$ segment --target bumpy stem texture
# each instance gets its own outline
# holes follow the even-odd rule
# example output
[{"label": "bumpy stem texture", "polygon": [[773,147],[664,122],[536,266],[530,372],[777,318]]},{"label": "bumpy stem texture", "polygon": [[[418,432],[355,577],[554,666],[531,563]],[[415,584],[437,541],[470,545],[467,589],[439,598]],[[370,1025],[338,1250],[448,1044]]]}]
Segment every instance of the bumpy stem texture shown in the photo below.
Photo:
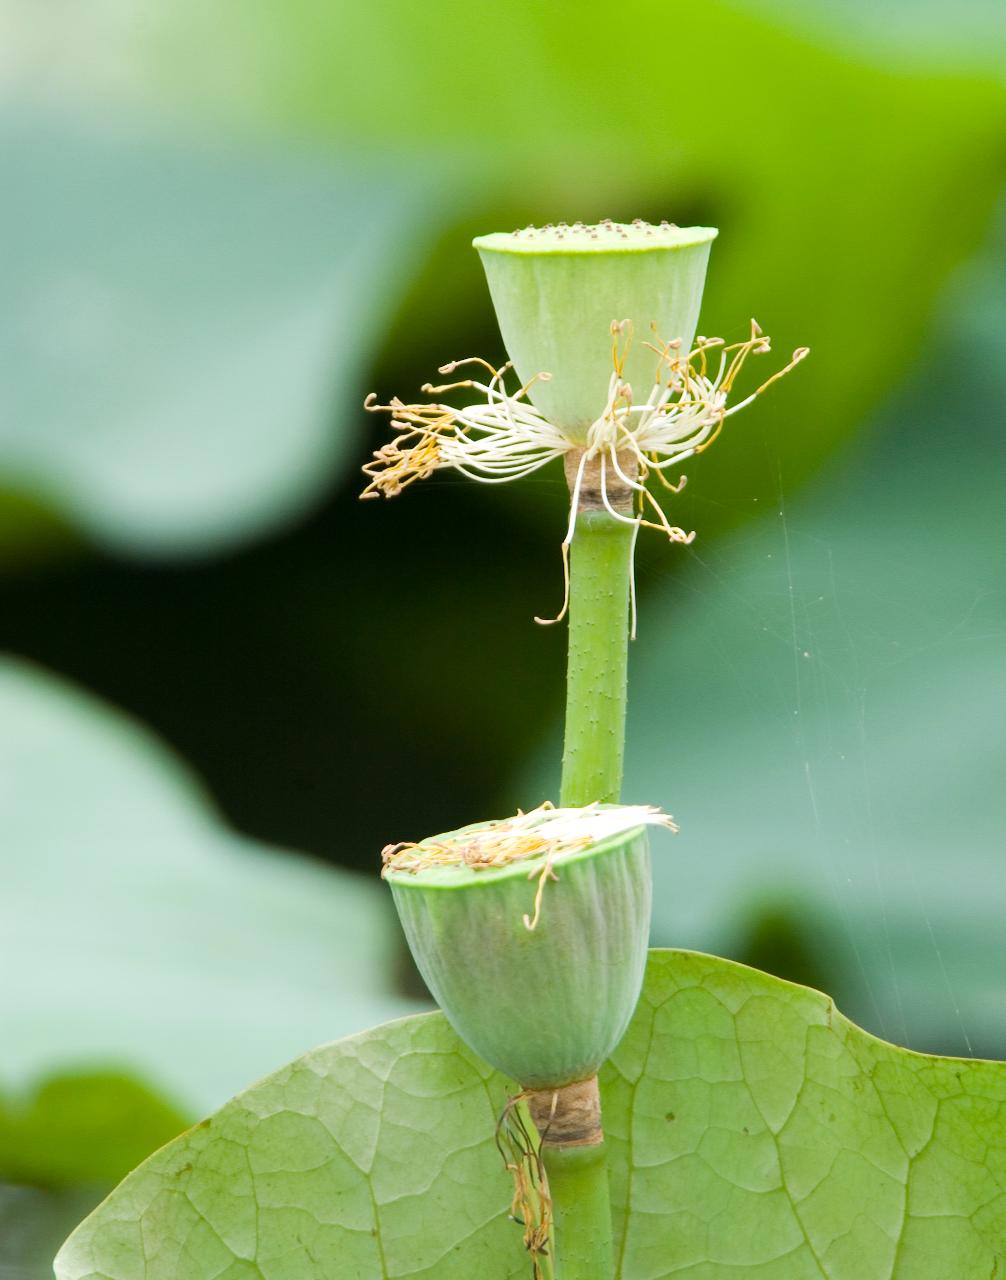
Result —
[{"label": "bumpy stem texture", "polygon": [[627,676],[629,583],[634,528],[603,511],[581,509],[571,549],[571,567],[566,722],[560,802],[564,807],[618,801],[622,784]]},{"label": "bumpy stem texture", "polygon": [[[566,719],[560,805],[578,806],[596,802],[617,803],[621,793],[627,694],[628,616],[634,528],[604,510],[594,469],[582,478],[580,507],[571,551]],[[557,1280],[610,1280],[612,1273],[612,1231],[606,1148],[603,1139],[596,1077],[563,1090],[563,1107],[543,1093],[531,1100],[532,1116],[545,1136],[542,1149],[554,1214],[554,1259]],[[578,458],[567,458],[567,476],[571,483]],[[616,507],[631,506],[631,494],[617,496]]]}]

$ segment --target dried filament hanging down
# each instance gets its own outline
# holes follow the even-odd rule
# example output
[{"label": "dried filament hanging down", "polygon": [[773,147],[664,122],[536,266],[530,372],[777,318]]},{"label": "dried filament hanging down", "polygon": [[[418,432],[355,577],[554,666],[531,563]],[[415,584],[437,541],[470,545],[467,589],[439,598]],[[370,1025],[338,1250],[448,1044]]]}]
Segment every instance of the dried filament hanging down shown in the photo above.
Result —
[{"label": "dried filament hanging down", "polygon": [[521,1093],[509,1098],[496,1126],[495,1141],[506,1168],[513,1180],[514,1190],[510,1211],[510,1218],[524,1229],[523,1242],[531,1260],[533,1280],[544,1280],[543,1260],[547,1259],[553,1220],[551,1199],[546,1171],[542,1155],[542,1144],[525,1121],[523,1105],[527,1095]]},{"label": "dried filament hanging down", "polygon": [[[465,365],[483,369],[485,374],[438,386],[426,385],[422,390],[432,397],[467,389],[483,398],[460,409],[437,400],[409,405],[397,398],[383,406],[369,395],[366,408],[390,414],[395,435],[363,468],[369,481],[361,497],[392,497],[441,468],[451,468],[476,481],[497,484],[526,477],[557,458],[574,454],[569,521],[562,547],[567,583],[566,602],[554,622],[565,615],[568,598],[568,550],[575,532],[581,487],[588,469],[597,470],[600,503],[616,521],[661,531],[673,542],[689,544],[696,535],[671,523],[648,479],[671,495],[679,493],[687,478],[682,475],[674,484],[665,473],[706,450],[719,435],[725,420],[748,405],[808,354],[808,348],[797,348],[788,363],[735,404],[727,401],[748,358],[770,352],[770,339],[753,320],[749,339],[728,345],[720,338],[697,337],[693,350],[682,353],[679,340],[663,341],[656,335],[644,345],[654,354],[654,381],[643,399],[624,378],[626,357],[633,339],[631,322],[615,320],[611,324],[612,366],[606,402],[583,438],[574,438],[549,421],[527,398],[535,383],[552,375],[543,371],[511,393],[505,386],[510,362],[497,369],[478,357],[455,361],[440,368],[446,375]],[[629,510],[619,510],[611,496],[627,492],[633,497]]]}]

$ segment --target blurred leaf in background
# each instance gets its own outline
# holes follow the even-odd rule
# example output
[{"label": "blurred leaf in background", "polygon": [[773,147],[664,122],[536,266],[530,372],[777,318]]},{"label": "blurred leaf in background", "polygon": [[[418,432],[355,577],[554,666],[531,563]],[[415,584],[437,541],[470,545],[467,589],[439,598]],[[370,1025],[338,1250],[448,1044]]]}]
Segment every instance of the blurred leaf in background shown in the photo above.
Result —
[{"label": "blurred leaf in background", "polygon": [[[513,780],[561,699],[562,637],[527,625],[554,592],[553,536],[562,524],[561,477],[486,497],[446,484],[375,511],[355,504],[356,485],[339,468],[362,460],[383,428],[368,433],[359,401],[368,388],[407,393],[433,374],[442,359],[499,348],[479,267],[466,239],[475,230],[551,219],[640,214],[721,225],[702,327],[735,338],[755,313],[785,352],[801,342],[815,355],[770,403],[755,406],[729,446],[705,457],[674,517],[707,540],[756,512],[777,490],[779,464],[792,489],[864,422],[919,349],[931,304],[951,268],[980,242],[999,184],[1006,91],[984,66],[959,56],[948,73],[936,28],[927,52],[892,54],[892,41],[851,40],[834,21],[808,26],[808,11],[655,2],[372,6],[144,1],[85,13],[72,3],[10,5],[4,33],[8,97],[24,105],[9,130],[26,171],[24,195],[15,203],[24,281],[103,269],[124,318],[103,326],[59,315],[95,357],[69,388],[65,363],[45,362],[46,328],[33,287],[14,292],[14,333],[45,338],[41,351],[12,359],[9,402],[33,406],[0,427],[24,519],[41,500],[119,553],[216,551],[217,559],[137,568],[104,557],[19,575],[5,586],[0,643],[67,673],[149,721],[191,759],[235,822],[255,835],[370,866],[383,838],[454,825],[523,800]],[[394,741],[411,767],[390,787],[372,764]],[[220,559],[221,548],[317,512],[283,536]],[[355,741],[353,761],[329,769],[337,718]],[[444,661],[445,613],[466,620]],[[498,671],[508,687],[503,708],[485,672]],[[769,429],[777,444],[770,458],[760,444]]]},{"label": "blurred leaf in background", "polygon": [[0,963],[8,976],[0,1000],[0,1278],[30,1280],[50,1274],[49,1261],[60,1239],[136,1162],[222,1100],[296,1050],[418,1007],[394,992],[397,930],[379,885],[239,838],[225,829],[200,786],[170,752],[126,717],[20,661],[6,658],[0,666],[0,813],[4,860],[0,918]]},{"label": "blurred leaf in background", "polygon": [[338,159],[275,149],[217,148],[151,139],[124,123],[98,130],[61,115],[24,112],[0,126],[0,151],[8,190],[0,211],[0,230],[12,256],[0,326],[0,475],[8,486],[45,501],[100,545],[133,553],[180,554],[215,551],[264,533],[303,509],[356,456],[358,379],[398,287],[428,233],[432,202],[406,164],[387,174],[361,157]]},{"label": "blurred leaf in background", "polygon": [[998,0],[958,0],[954,7],[951,21],[942,0],[848,0],[841,6],[795,0],[774,0],[767,6],[764,0],[739,0],[744,7],[764,13],[767,7],[776,15],[812,39],[838,45],[862,57],[883,61],[892,67],[934,70],[938,64],[946,71],[980,72],[1001,81],[1006,77],[1000,36],[1006,35],[1006,19]]},{"label": "blurred leaf in background", "polygon": [[[613,55],[611,7],[603,0],[547,6],[448,0],[426,7],[399,0],[371,7],[298,0],[287,3],[144,3],[95,15],[68,4],[15,6],[8,21],[8,82],[75,122],[61,138],[50,126],[12,129],[20,197],[7,205],[25,279],[10,309],[27,354],[14,346],[13,471],[80,516],[125,544],[162,538],[183,548],[219,539],[225,499],[250,506],[236,525],[316,499],[322,478],[347,452],[319,425],[326,392],[338,423],[358,418],[358,367],[375,319],[407,285],[428,191],[441,197],[441,227],[479,215],[483,229],[504,219],[579,217],[653,211],[722,224],[704,320],[707,330],[734,336],[754,311],[785,348],[804,342],[817,349],[815,365],[788,392],[787,426],[779,435],[794,482],[851,430],[922,335],[926,310],[948,269],[978,240],[1001,178],[994,166],[1006,112],[1004,87],[986,74],[928,74],[813,42],[765,9],[757,16],[726,2],[669,8],[660,0],[634,0],[618,10],[618,36],[632,72]],[[75,120],[82,103],[97,118],[128,105],[132,119],[188,140],[175,155],[81,138]],[[450,330],[446,303],[486,306],[473,254],[449,276],[447,293],[424,289],[409,317],[415,329]],[[733,448],[711,455],[707,474],[722,486],[771,487],[756,445],[757,419]],[[219,151],[237,136],[313,143],[324,160],[316,171]],[[470,53],[449,57],[450,40],[470,42]]]},{"label": "blurred leaf in background", "polygon": [[0,1176],[21,1183],[56,1189],[98,1183],[112,1184],[148,1154],[181,1132],[191,1120],[139,1081],[127,1075],[96,1071],[88,1073],[70,1071],[45,1078],[32,1092],[15,1093],[9,1102],[0,1105]]},{"label": "blurred leaf in background", "polygon": [[771,433],[762,442],[783,486],[760,520],[712,548],[704,542],[645,603],[632,672],[627,757],[627,799],[660,803],[681,821],[682,834],[655,855],[654,941],[726,952],[823,984],[846,1012],[886,1039],[933,1051],[1006,1057],[1006,966],[1002,950],[1003,761],[1006,757],[1006,527],[1002,516],[1006,474],[1002,429],[1006,382],[1006,216],[991,247],[957,276],[909,381],[864,436],[791,503],[777,441]]},{"label": "blurred leaf in background", "polygon": [[[143,1115],[160,1134],[179,1112],[193,1120],[292,1052],[416,1007],[393,993],[396,926],[379,884],[257,845],[228,832],[188,772],[144,730],[96,700],[10,659],[0,669],[0,819],[5,841],[4,892],[0,904],[5,971],[19,976],[2,989],[0,1073],[9,1106],[0,1123],[0,1174],[31,1172],[33,1181],[64,1181],[71,1159],[51,1143],[40,1144],[34,1164],[20,1148],[24,1131],[44,1132],[47,1112],[68,1114],[66,1077],[71,1067],[81,1075],[81,1097],[93,1111],[107,1091],[116,1101],[121,1135],[134,1135]],[[142,1093],[98,1071],[128,1073],[153,1092],[146,1107]],[[108,1174],[108,1151],[92,1151],[93,1176]],[[53,1076],[64,1077],[31,1097],[37,1085]],[[105,1142],[118,1138],[110,1116]],[[167,1120],[162,1096],[177,1109]]]},{"label": "blurred leaf in background", "polygon": [[62,1240],[101,1199],[103,1188],[77,1187],[68,1190],[54,1191],[27,1186],[6,1186],[0,1183],[0,1280],[52,1280],[52,1258]]},{"label": "blurred leaf in background", "polygon": [[[177,759],[116,712],[17,661],[0,678],[3,915],[19,979],[6,995],[1,1136],[10,1154],[3,1172],[53,1186],[90,1178],[72,1153],[108,1096],[144,1142],[302,1048],[392,1012],[392,932],[375,887],[261,848],[261,839],[373,870],[380,845],[539,800],[549,771],[528,772],[560,706],[564,637],[529,625],[553,597],[564,504],[561,475],[493,494],[438,483],[386,507],[358,506],[353,471],[380,438],[359,407],[365,391],[410,393],[446,359],[499,348],[470,234],[524,223],[636,215],[720,225],[702,328],[736,338],[754,313],[785,352],[807,342],[814,356],[701,462],[673,517],[701,532],[695,560],[644,548],[629,786],[675,811],[685,830],[660,868],[659,940],[777,954],[834,982],[872,1026],[944,1045],[958,1033],[952,1014],[922,1022],[924,993],[940,982],[993,1018],[1002,983],[989,956],[980,860],[967,892],[937,849],[987,846],[988,806],[993,789],[941,762],[947,806],[936,813],[923,745],[953,742],[976,761],[992,695],[962,703],[949,685],[1002,634],[997,595],[962,528],[1001,506],[986,457],[948,451],[1003,394],[963,376],[956,399],[943,362],[885,433],[877,426],[806,501],[796,490],[869,423],[919,361],[925,335],[942,354],[951,322],[929,318],[948,277],[981,243],[1001,186],[1006,89],[989,56],[1000,15],[976,3],[932,22],[928,0],[855,13],[795,4],[533,3],[331,4],[318,0],[104,4],[10,0],[0,12],[1,139],[10,186],[0,214],[11,261],[0,330],[0,645],[63,674],[147,722],[190,762],[244,838],[228,832]],[[10,1190],[0,1202],[0,1277],[23,1279],[65,1231],[69,1191]],[[23,1157],[27,1131],[55,1144],[65,1087],[88,1095],[48,1169]],[[896,864],[919,845],[917,915]]]}]

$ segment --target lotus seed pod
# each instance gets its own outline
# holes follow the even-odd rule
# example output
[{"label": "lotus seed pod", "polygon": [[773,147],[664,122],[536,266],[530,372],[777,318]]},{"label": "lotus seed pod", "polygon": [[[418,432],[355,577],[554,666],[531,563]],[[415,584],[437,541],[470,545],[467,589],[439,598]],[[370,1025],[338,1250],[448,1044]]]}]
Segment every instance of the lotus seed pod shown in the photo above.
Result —
[{"label": "lotus seed pod", "polygon": [[[529,856],[480,859],[478,842],[509,834],[507,824],[479,824],[408,848],[414,870],[395,865],[395,854],[384,868],[409,945],[424,980],[455,1030],[476,1053],[525,1088],[552,1088],[593,1076],[620,1040],[634,1011],[642,985],[650,924],[651,886],[649,844],[642,824],[557,850],[554,843]],[[439,865],[423,855],[431,849],[463,850],[461,857]],[[591,806],[587,811],[551,810],[556,815],[588,813],[600,817],[622,808]],[[653,822],[656,811],[634,805],[624,811],[644,813],[643,822]]]},{"label": "lotus seed pod", "polygon": [[506,350],[522,383],[546,372],[550,377],[532,384],[529,395],[536,408],[568,437],[585,444],[587,430],[604,409],[612,368],[612,322],[631,321],[632,338],[622,376],[634,388],[637,402],[644,402],[654,382],[658,356],[645,345],[657,336],[665,343],[680,339],[682,355],[687,354],[695,335],[710,246],[718,231],[703,227],[653,226],[638,222],[631,224],[576,225],[485,235],[473,241],[481,257]]}]

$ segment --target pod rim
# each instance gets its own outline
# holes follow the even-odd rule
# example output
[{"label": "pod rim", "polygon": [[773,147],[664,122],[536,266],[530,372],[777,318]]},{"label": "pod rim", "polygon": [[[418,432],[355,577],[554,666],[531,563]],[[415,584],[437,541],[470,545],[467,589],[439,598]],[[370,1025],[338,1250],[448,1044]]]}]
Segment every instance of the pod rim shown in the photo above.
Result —
[{"label": "pod rim", "polygon": [[[595,843],[552,855],[537,853],[502,866],[477,868],[461,865],[437,866],[415,871],[389,869],[384,872],[384,880],[395,888],[446,891],[463,889],[517,878],[527,881],[540,874],[547,861],[560,868],[581,863],[625,845],[642,835],[646,837],[646,824],[639,824]],[[426,838],[431,841],[487,828],[491,823],[477,822],[457,829]]]},{"label": "pod rim", "polygon": [[567,226],[538,228],[530,227],[508,233],[498,232],[475,237],[472,244],[481,253],[508,254],[528,257],[627,254],[674,251],[708,244],[717,237],[719,229],[701,226],[683,227],[637,223],[626,224],[606,222],[594,225],[574,224]]}]

